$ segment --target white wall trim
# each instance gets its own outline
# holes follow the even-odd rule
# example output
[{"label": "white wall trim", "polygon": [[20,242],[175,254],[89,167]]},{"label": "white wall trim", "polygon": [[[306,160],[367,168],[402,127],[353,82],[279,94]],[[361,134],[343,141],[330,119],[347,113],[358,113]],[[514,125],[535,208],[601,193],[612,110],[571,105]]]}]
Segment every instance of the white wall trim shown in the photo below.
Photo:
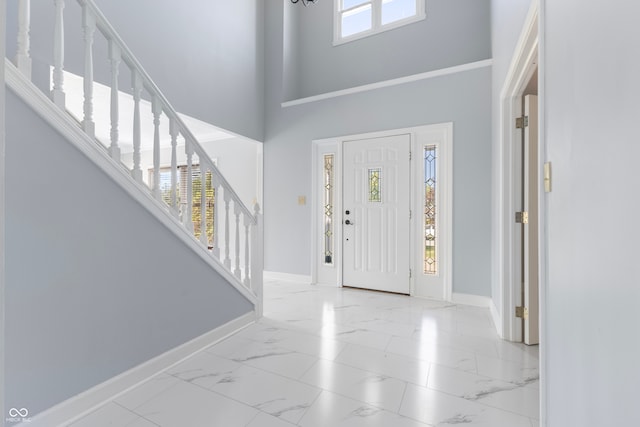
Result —
[{"label": "white wall trim", "polygon": [[333,98],[394,86],[458,73],[492,66],[493,59],[479,61],[441,69],[416,74],[412,75],[354,87],[342,90],[334,91],[312,96],[284,102],[281,104],[282,108],[305,104]]},{"label": "white wall trim", "polygon": [[492,304],[491,297],[481,296],[469,294],[457,293],[453,292],[451,298],[451,303],[478,307],[487,308],[491,308]]},{"label": "white wall trim", "polygon": [[187,233],[180,221],[171,215],[165,205],[154,198],[148,188],[138,183],[130,176],[130,172],[121,164],[112,159],[107,153],[103,146],[97,143],[87,136],[73,119],[66,113],[62,111],[34,85],[19,72],[12,63],[5,59],[6,82],[8,87],[20,97],[39,115],[48,123],[66,137],[69,142],[94,163],[116,183],[120,186],[135,200],[152,214],[159,221],[170,230],[255,306],[257,302],[256,296],[249,290],[230,272],[192,235]]},{"label": "white wall trim", "polygon": [[135,367],[34,416],[29,422],[22,422],[19,426],[30,427],[67,426],[78,420],[84,416],[145,382],[154,376],[176,365],[255,322],[256,318],[255,312],[250,312],[196,338]]},{"label": "white wall trim", "polygon": [[264,281],[280,281],[297,283],[304,284],[311,284],[311,276],[307,275],[300,275],[281,272],[264,271]]}]

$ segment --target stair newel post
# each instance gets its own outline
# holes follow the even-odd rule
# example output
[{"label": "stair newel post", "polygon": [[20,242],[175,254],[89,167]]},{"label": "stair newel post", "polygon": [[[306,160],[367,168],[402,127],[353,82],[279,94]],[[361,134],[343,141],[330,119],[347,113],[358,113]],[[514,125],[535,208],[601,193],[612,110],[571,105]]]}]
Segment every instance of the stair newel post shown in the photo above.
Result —
[{"label": "stair newel post", "polygon": [[154,95],[152,99],[152,109],[154,129],[153,158],[153,194],[156,199],[161,201],[162,199],[160,189],[160,116],[162,113],[162,105],[158,96]]},{"label": "stair newel post", "polygon": [[201,189],[200,194],[201,198],[200,203],[200,221],[201,219],[200,228],[200,241],[207,249],[208,247],[207,224],[206,217],[207,212],[206,187],[207,168],[203,161],[201,157],[200,166],[200,173]]},{"label": "stair newel post", "polygon": [[119,69],[121,61],[121,51],[117,44],[112,40],[109,40],[109,55],[111,68],[110,119],[111,119],[110,142],[109,153],[114,160],[120,162],[121,158],[121,151],[119,145],[119,85],[118,83]]},{"label": "stair newel post", "polygon": [[132,84],[134,103],[133,138],[133,165],[132,176],[137,182],[142,183],[141,156],[140,152],[141,142],[141,128],[140,107],[141,95],[143,87],[141,76],[137,70],[132,70]]},{"label": "stair newel post", "polygon": [[30,81],[31,79],[32,61],[30,55],[30,0],[19,0],[18,7],[18,27],[17,50],[15,60],[15,64],[19,71],[23,73]]},{"label": "stair newel post", "polygon": [[194,233],[193,216],[193,164],[193,150],[191,141],[187,138],[185,140],[185,152],[187,159],[186,193],[186,211],[183,218],[183,222],[188,232],[192,234]]},{"label": "stair newel post", "polygon": [[171,210],[176,218],[180,215],[179,214],[177,202],[177,175],[178,171],[177,166],[177,143],[178,133],[179,133],[177,124],[174,118],[170,118],[170,123],[171,147],[171,197],[170,195]]},{"label": "stair newel post", "polygon": [[256,309],[256,314],[258,318],[262,317],[263,311],[263,240],[263,220],[259,204],[256,203],[254,207],[254,218],[253,229],[251,233],[251,288],[256,296],[257,300]]},{"label": "stair newel post", "polygon": [[93,59],[93,49],[94,35],[96,27],[96,21],[95,17],[90,10],[86,1],[82,1],[83,14],[82,19],[82,24],[84,35],[84,105],[83,103],[84,118],[82,124],[83,129],[91,138],[95,137],[95,124],[93,120],[93,82],[94,78]]},{"label": "stair newel post", "polygon": [[250,215],[245,213],[244,217],[245,237],[245,247],[244,256],[245,260],[244,265],[244,271],[245,271],[243,284],[249,289],[251,285],[250,278],[250,227],[253,223],[253,219]]},{"label": "stair newel post", "polygon": [[219,173],[216,168],[212,173],[212,186],[214,198],[213,205],[213,233],[212,252],[214,256],[218,259],[220,259],[219,234],[220,234],[219,227],[219,205],[218,201],[219,195],[220,180],[218,175]]},{"label": "stair newel post", "polygon": [[51,92],[51,98],[55,105],[64,110],[65,106],[64,79],[64,15],[63,11],[65,6],[65,0],[54,0],[55,10],[54,33],[53,74],[52,78],[53,88]]},{"label": "stair newel post", "polygon": [[234,200],[234,210],[236,226],[235,229],[235,264],[234,275],[239,279],[241,279],[240,260],[240,241],[241,243],[240,236],[240,217],[241,211],[239,202],[236,200]]},{"label": "stair newel post", "polygon": [[225,254],[224,265],[227,269],[231,270],[230,247],[230,228],[229,223],[230,225],[229,217],[230,203],[231,197],[229,191],[225,186],[224,191],[225,213]]}]

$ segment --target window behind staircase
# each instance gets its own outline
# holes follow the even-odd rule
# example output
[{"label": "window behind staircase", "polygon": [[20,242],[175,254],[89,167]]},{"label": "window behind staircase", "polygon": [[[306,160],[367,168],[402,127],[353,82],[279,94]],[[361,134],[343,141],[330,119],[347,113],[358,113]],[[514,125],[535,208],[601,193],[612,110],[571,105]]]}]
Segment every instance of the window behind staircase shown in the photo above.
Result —
[{"label": "window behind staircase", "polygon": [[[198,164],[192,167],[192,177],[193,181],[192,192],[192,221],[196,238],[200,238],[202,231],[202,209],[201,202],[202,182]],[[207,172],[205,179],[206,203],[205,207],[206,223],[206,233],[209,243],[213,242],[214,228],[214,216],[215,190],[212,184],[212,176],[211,172]],[[186,206],[188,202],[187,193],[187,176],[188,170],[186,165],[178,166],[177,183],[177,193],[176,198],[181,216],[185,215],[187,211]],[[171,168],[167,167],[160,169],[160,190],[163,201],[171,207]],[[149,169],[150,182],[152,182],[153,173],[153,169]]]}]

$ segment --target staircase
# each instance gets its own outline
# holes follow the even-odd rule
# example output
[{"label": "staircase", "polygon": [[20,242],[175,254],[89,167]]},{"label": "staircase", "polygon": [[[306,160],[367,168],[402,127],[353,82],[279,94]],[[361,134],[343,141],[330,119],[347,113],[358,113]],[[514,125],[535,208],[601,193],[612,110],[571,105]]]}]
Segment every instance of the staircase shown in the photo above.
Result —
[{"label": "staircase", "polygon": [[[122,327],[103,337],[96,329],[86,352],[63,367],[37,366],[50,359],[55,366],[57,351],[32,357],[45,344],[36,337],[23,336],[31,346],[20,371],[7,376],[8,396],[34,397],[34,402],[9,402],[11,406],[27,407],[35,418],[24,425],[67,425],[87,411],[216,340],[220,339],[262,316],[263,233],[260,206],[247,207],[186,124],[92,0],[63,0],[43,1],[18,0],[16,57],[5,60],[6,87],[87,159],[90,166],[99,170],[131,199],[130,204],[154,219],[162,226],[163,241],[172,242],[173,254],[183,246],[197,268],[204,283],[189,287],[175,280],[179,273],[175,273],[156,288],[169,300],[187,295],[193,301],[204,288],[225,287],[200,298],[203,306],[191,319],[188,332],[172,326],[181,316],[160,317],[157,328],[152,317],[141,325],[130,324],[132,341],[150,331],[157,350],[149,356],[151,345],[145,342],[133,351],[114,349],[122,340]],[[31,7],[52,8],[54,18],[51,42],[50,87],[43,91],[42,74],[32,73],[30,26]],[[68,89],[65,85],[65,47],[74,43],[82,46],[83,82],[82,117],[70,114]],[[96,139],[94,86],[107,83],[110,87],[110,131],[108,141]],[[67,16],[80,16],[81,40],[65,40],[65,20]],[[25,329],[38,330],[45,337],[50,333],[42,324],[52,319],[45,313],[21,313],[18,319],[35,318],[36,322]],[[89,289],[78,298],[84,305],[87,293],[100,302],[100,297],[118,298],[118,293],[145,275],[144,271],[118,290],[103,294]],[[39,374],[38,369],[54,378],[56,369],[68,377],[69,387],[57,387]],[[98,61],[109,63],[110,81],[104,82],[104,73],[98,73],[102,81],[94,77],[94,64]],[[142,147],[152,147],[153,169],[144,170],[141,161]],[[94,58],[96,42],[108,46],[108,58]],[[123,314],[98,305],[96,312],[105,319]],[[126,277],[137,263],[134,258],[120,273],[118,265],[106,266]],[[95,353],[101,342],[114,352],[95,361]],[[13,345],[7,367],[26,350]],[[122,137],[124,122],[132,122],[131,142]],[[7,281],[8,297],[17,300],[10,288],[33,284]],[[32,384],[19,393],[14,386],[28,376]],[[225,310],[227,298],[243,301],[247,308],[236,303],[232,310]],[[151,120],[145,120],[143,107],[145,101],[151,104]],[[11,332],[12,313],[8,313],[8,341],[17,339]],[[132,293],[154,292],[154,282]],[[126,313],[136,312],[136,305],[125,300]],[[219,311],[202,323],[202,312]],[[123,92],[130,95],[131,105],[122,105]],[[166,248],[150,246],[149,251],[162,254]],[[29,297],[42,298],[42,294],[28,288]],[[157,264],[159,270],[181,267]],[[97,226],[107,228],[112,224],[103,220]],[[78,292],[68,282],[66,292]],[[18,301],[25,307],[30,307],[27,299]],[[147,269],[153,256],[145,256]],[[214,300],[217,308],[209,308],[209,302]],[[215,322],[216,330],[205,329]],[[63,206],[72,212],[77,206]],[[129,110],[132,117],[122,120]],[[79,317],[70,323],[85,321]],[[132,77],[123,87],[127,75]],[[93,251],[88,241],[87,252]]]},{"label": "staircase", "polygon": [[[49,109],[56,109],[67,114],[63,124],[59,120],[52,123],[67,131],[82,131],[84,140],[93,142],[94,148],[80,147],[94,157],[100,155],[111,158],[111,169],[107,172],[124,175],[129,179],[128,188],[135,186],[141,193],[136,195],[145,206],[182,234],[191,243],[199,242],[199,251],[204,251],[221,274],[255,305],[257,314],[261,315],[262,263],[262,237],[260,206],[256,204],[251,210],[244,204],[193,134],[92,0],[54,0],[55,14],[51,71],[51,91],[46,94],[38,93],[35,85],[31,84],[30,31],[30,0],[19,0],[17,52],[13,63],[5,60],[7,85],[27,99],[37,99]],[[81,9],[84,55],[84,90],[83,117],[79,121],[67,112],[64,80],[65,44],[65,8],[69,6],[75,2]],[[95,134],[93,87],[95,82],[93,48],[96,38],[102,36],[108,45],[109,63],[111,68],[110,141],[97,141]],[[120,74],[124,71],[131,73],[131,91],[133,99],[133,164],[124,164],[120,139]],[[146,184],[141,167],[142,125],[140,106],[144,99],[151,101],[153,118],[153,141],[153,169]],[[171,147],[170,188],[161,187],[161,140],[169,136]],[[178,147],[183,147],[187,165],[177,165]],[[198,224],[194,224],[194,204],[203,207],[198,216]],[[168,124],[168,135],[161,135],[161,123]],[[37,7],[51,7],[50,3],[36,2]],[[193,201],[195,186],[200,199]],[[180,167],[185,181],[179,184]],[[51,116],[51,112],[43,111],[42,115]],[[207,218],[213,218],[213,225],[207,222]],[[42,105],[31,105],[35,108],[43,109]],[[207,227],[215,231],[206,234]],[[203,183],[208,191],[201,191]],[[215,202],[210,201],[213,192]]]}]

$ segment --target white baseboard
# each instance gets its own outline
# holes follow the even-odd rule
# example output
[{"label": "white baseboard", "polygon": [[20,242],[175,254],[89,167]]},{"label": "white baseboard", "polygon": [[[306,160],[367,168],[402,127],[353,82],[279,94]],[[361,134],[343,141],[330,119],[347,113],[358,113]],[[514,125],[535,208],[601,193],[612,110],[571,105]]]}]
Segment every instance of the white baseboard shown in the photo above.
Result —
[{"label": "white baseboard", "polygon": [[489,308],[491,303],[491,299],[490,297],[467,294],[457,293],[453,293],[451,303],[466,305],[485,308]]},{"label": "white baseboard", "polygon": [[270,280],[271,281],[279,281],[292,282],[304,284],[311,284],[311,276],[307,275],[300,275],[278,272],[268,271],[264,271],[264,281]]},{"label": "white baseboard", "polygon": [[93,411],[148,380],[157,374],[164,371],[201,351],[207,347],[218,342],[253,323],[257,320],[255,312],[250,312],[194,339],[162,354],[104,382],[65,401],[31,418],[29,422],[23,422],[18,426],[29,427],[36,427],[67,426]]},{"label": "white baseboard", "polygon": [[494,301],[492,300],[491,299],[490,310],[494,324],[494,325],[500,338],[504,339],[504,335],[502,329],[502,317],[497,308]]}]

